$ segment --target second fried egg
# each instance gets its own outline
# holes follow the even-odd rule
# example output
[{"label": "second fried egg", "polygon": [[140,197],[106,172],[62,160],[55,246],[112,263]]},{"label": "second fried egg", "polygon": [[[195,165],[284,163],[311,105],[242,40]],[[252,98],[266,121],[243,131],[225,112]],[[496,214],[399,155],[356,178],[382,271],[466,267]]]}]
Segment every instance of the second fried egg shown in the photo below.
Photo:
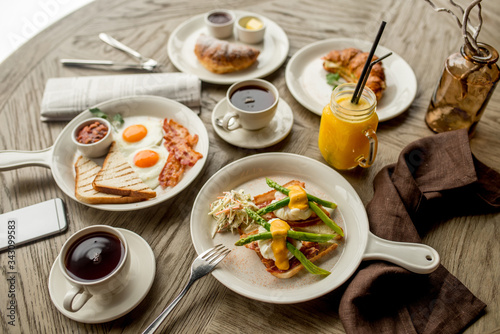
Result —
[{"label": "second fried egg", "polygon": [[144,183],[154,190],[159,184],[158,178],[162,170],[166,163],[168,155],[168,152],[162,144],[161,146],[156,146],[141,148],[128,155],[128,162],[138,174]]}]

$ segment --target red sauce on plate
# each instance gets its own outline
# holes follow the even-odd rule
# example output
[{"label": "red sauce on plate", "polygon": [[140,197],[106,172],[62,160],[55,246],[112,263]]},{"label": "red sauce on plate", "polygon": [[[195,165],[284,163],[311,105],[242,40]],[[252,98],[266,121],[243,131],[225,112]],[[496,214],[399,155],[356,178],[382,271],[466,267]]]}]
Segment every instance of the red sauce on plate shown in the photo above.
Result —
[{"label": "red sauce on plate", "polygon": [[106,136],[108,132],[108,127],[105,125],[97,121],[82,128],[78,133],[76,138],[79,143],[86,144],[90,144],[98,142]]}]

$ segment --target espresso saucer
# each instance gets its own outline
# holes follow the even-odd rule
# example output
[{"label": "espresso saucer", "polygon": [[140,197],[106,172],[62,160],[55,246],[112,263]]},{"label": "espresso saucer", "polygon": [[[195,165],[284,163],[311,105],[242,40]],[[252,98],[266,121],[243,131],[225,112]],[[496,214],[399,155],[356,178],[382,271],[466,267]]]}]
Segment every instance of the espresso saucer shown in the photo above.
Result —
[{"label": "espresso saucer", "polygon": [[156,266],[154,254],[150,246],[142,237],[131,231],[124,229],[118,228],[125,237],[128,243],[131,259],[131,264],[130,281],[123,291],[114,296],[103,305],[93,297],[89,299],[85,305],[77,312],[70,312],[63,308],[63,302],[66,292],[70,289],[71,285],[65,278],[59,267],[57,258],[53,265],[50,273],[48,286],[51,299],[58,310],[67,317],[73,320],[84,323],[101,323],[111,321],[120,317],[131,311],[145,298],[151,287],[155,276]]},{"label": "espresso saucer", "polygon": [[246,130],[241,128],[231,131],[227,131],[216,124],[216,119],[222,119],[227,112],[229,107],[226,97],[216,105],[212,113],[212,124],[215,131],[222,139],[231,144],[243,148],[256,149],[268,147],[278,143],[286,137],[291,131],[293,124],[293,113],[289,105],[282,99],[279,100],[277,111],[274,117],[267,127],[259,130]]}]

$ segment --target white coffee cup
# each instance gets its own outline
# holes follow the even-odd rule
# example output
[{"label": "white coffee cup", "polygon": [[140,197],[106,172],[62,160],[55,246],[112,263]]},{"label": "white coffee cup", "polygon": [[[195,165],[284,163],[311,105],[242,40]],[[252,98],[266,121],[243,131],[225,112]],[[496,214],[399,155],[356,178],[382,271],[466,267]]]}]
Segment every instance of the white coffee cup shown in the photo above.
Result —
[{"label": "white coffee cup", "polygon": [[[229,107],[228,111],[224,116],[222,122],[223,128],[227,131],[232,131],[241,128],[248,130],[257,130],[266,127],[272,120],[277,110],[279,99],[279,93],[276,87],[269,82],[261,79],[253,79],[251,80],[246,80],[233,84],[227,91],[226,96]],[[236,106],[231,102],[231,98],[236,91],[246,87],[251,87],[256,86],[268,91],[273,95],[274,101],[271,105],[259,110],[244,110]]]},{"label": "white coffee cup", "polygon": [[[60,269],[66,279],[72,286],[66,293],[63,302],[63,307],[68,311],[75,312],[81,309],[90,298],[95,298],[102,302],[104,302],[122,291],[128,283],[130,270],[130,264],[131,262],[129,249],[127,241],[120,231],[112,227],[105,225],[95,225],[83,229],[72,235],[64,244],[60,252],[58,260]],[[116,237],[120,241],[122,250],[120,261],[110,273],[101,278],[90,280],[79,278],[74,275],[70,276],[66,264],[65,264],[68,253],[74,245],[82,241],[83,237],[84,238],[99,233],[106,233]]]}]

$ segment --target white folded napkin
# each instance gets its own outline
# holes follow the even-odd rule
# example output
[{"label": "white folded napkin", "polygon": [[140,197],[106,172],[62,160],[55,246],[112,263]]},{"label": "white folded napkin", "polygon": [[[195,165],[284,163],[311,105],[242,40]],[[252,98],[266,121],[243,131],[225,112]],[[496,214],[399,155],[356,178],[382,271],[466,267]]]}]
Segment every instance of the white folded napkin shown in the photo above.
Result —
[{"label": "white folded napkin", "polygon": [[83,111],[99,103],[115,98],[136,95],[152,95],[166,97],[184,104],[189,107],[199,107],[201,103],[201,82],[195,74],[175,73],[160,73],[80,77],[52,78],[47,81],[42,101],[41,116],[41,121],[65,121],[70,120]]}]

